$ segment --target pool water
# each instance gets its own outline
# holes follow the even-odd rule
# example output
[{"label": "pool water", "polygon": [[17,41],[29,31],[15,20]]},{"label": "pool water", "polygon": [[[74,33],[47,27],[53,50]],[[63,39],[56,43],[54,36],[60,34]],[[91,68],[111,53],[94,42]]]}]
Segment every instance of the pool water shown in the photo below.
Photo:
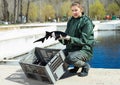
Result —
[{"label": "pool water", "polygon": [[90,62],[91,67],[96,68],[120,68],[120,31],[99,31],[95,34],[96,36],[95,41],[96,39],[96,45],[94,47],[94,55]]},{"label": "pool water", "polygon": [[[98,31],[94,33],[95,35],[95,39],[96,43],[94,47],[94,54],[92,58],[89,63],[90,64],[92,68],[120,68],[120,31]],[[60,45],[62,44],[58,44],[50,47],[48,48],[58,48],[62,49],[66,46]]]},{"label": "pool water", "polygon": [[[95,35],[95,39],[96,43],[94,47],[94,54],[92,58],[89,63],[90,64],[92,68],[106,68],[119,69],[120,67],[120,31],[98,31],[94,33]],[[49,48],[64,49],[65,47],[65,46],[59,43],[58,44],[48,47]],[[18,62],[8,62],[4,63],[0,63],[1,64],[14,65],[18,65]],[[21,58],[17,58],[17,60],[19,59]]]}]

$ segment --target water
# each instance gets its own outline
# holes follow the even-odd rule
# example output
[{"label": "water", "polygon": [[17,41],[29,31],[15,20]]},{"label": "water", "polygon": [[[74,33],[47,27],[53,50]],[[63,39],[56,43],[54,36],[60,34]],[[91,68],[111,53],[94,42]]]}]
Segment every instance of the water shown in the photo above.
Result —
[{"label": "water", "polygon": [[[95,36],[96,44],[94,47],[94,55],[90,62],[89,62],[92,68],[118,68],[116,69],[120,68],[120,31],[97,31],[99,32],[95,32]],[[54,45],[47,48],[55,48],[64,49],[65,47],[65,46],[59,43],[59,44]],[[13,62],[9,61],[11,62],[2,63],[0,64],[14,65],[18,65],[20,64],[16,61]],[[16,58],[17,60],[19,59],[20,61],[20,58]]]},{"label": "water", "polygon": [[[95,35],[96,45],[95,43],[94,50],[94,54],[90,62],[89,62],[92,68],[120,68],[120,31],[99,31],[94,33]],[[51,46],[50,48],[60,48],[62,49],[66,47],[60,44],[56,44],[58,45]]]},{"label": "water", "polygon": [[90,60],[91,67],[96,68],[120,68],[120,31],[100,31],[95,33],[97,37],[96,38],[97,43],[96,44],[94,47],[94,55],[91,61]]}]

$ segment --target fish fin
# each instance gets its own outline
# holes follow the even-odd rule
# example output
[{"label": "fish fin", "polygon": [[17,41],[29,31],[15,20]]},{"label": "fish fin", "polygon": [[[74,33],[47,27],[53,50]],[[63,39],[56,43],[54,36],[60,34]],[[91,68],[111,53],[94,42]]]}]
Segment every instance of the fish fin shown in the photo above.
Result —
[{"label": "fish fin", "polygon": [[44,42],[45,38],[45,37],[41,39],[42,43]]},{"label": "fish fin", "polygon": [[53,36],[51,36],[52,32],[50,32],[46,31],[46,33],[45,38],[48,39],[48,38]]}]

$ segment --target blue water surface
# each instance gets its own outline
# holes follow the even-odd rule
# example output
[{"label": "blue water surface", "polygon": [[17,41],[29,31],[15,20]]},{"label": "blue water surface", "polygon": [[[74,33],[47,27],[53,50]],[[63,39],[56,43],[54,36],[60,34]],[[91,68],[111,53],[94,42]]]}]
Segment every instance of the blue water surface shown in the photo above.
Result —
[{"label": "blue water surface", "polygon": [[[92,68],[106,68],[119,69],[120,67],[120,31],[96,31],[95,33],[94,31],[96,43],[94,47],[94,54],[92,58],[89,63],[90,64]],[[59,44],[54,45],[49,47],[50,48],[54,48],[61,49],[65,48],[65,46],[59,43]],[[14,65],[18,65],[18,62],[7,62],[5,63],[0,63],[1,66],[1,64]]]},{"label": "blue water surface", "polygon": [[97,36],[95,40],[96,40],[96,43],[94,47],[94,55],[90,62],[89,62],[91,66],[91,67],[96,68],[118,68],[116,69],[120,68],[120,31],[100,31],[98,32],[96,33],[98,34],[94,34]]}]

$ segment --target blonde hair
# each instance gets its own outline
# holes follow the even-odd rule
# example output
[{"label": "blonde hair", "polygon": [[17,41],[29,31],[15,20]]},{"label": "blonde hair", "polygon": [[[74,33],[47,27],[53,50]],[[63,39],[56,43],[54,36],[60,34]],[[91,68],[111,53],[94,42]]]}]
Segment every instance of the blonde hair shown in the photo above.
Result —
[{"label": "blonde hair", "polygon": [[78,7],[82,10],[82,14],[84,14],[84,10],[82,5],[78,2],[74,2],[71,4],[71,8],[73,6],[77,6]]}]

